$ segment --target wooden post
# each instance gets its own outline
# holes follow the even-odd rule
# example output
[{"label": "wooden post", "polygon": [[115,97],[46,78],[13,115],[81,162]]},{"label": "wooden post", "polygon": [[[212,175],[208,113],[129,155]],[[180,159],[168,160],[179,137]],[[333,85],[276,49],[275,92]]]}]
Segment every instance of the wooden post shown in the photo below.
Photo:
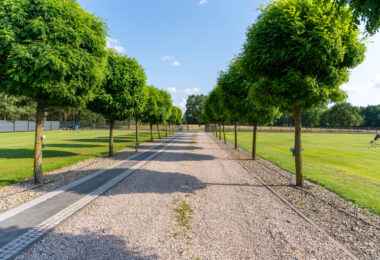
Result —
[{"label": "wooden post", "polygon": [[256,158],[256,148],[257,132],[257,121],[254,121],[253,134],[252,150],[252,160],[255,160]]},{"label": "wooden post", "polygon": [[235,122],[234,127],[235,141],[235,149],[237,149],[237,122]]}]

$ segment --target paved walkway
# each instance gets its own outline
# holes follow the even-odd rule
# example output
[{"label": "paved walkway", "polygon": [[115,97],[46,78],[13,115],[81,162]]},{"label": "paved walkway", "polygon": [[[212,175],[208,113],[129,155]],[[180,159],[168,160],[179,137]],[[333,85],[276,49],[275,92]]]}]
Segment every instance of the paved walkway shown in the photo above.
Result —
[{"label": "paved walkway", "polygon": [[12,258],[21,252],[76,212],[81,209],[100,195],[118,183],[152,159],[175,142],[178,136],[173,136],[164,142],[150,149],[132,156],[125,160],[121,161],[106,169],[100,170],[92,174],[44,195],[30,201],[20,206],[0,214],[0,259],[5,259]]},{"label": "paved walkway", "polygon": [[26,259],[178,259],[330,259],[350,259],[348,255],[329,240],[326,234],[316,229],[297,214],[253,177],[251,172],[247,172],[230,154],[219,146],[212,137],[204,133],[184,133],[176,142],[110,190],[55,229],[47,236],[17,257],[17,260]]}]

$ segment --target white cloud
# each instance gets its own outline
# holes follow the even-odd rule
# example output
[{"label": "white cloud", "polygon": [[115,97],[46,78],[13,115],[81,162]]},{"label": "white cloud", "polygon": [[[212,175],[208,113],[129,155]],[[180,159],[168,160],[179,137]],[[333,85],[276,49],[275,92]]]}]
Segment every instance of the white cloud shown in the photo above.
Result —
[{"label": "white cloud", "polygon": [[170,87],[166,89],[168,90],[168,92],[172,93],[176,93],[176,88],[174,87]]},{"label": "white cloud", "polygon": [[181,65],[177,60],[176,60],[172,62],[172,66],[177,67]]},{"label": "white cloud", "polygon": [[160,59],[162,59],[162,61],[169,61],[174,60],[174,58],[170,56],[164,56]]},{"label": "white cloud", "polygon": [[377,75],[372,78],[371,77],[368,81],[361,85],[352,85],[348,83],[343,84],[342,87],[343,90],[354,93],[366,93],[372,90],[376,89],[380,89],[380,75]]},{"label": "white cloud", "polygon": [[185,109],[186,108],[186,104],[187,102],[186,98],[182,98],[182,100],[179,106],[183,109]]},{"label": "white cloud", "polygon": [[200,90],[199,88],[187,88],[183,91],[187,94],[190,95],[195,94],[201,91]]},{"label": "white cloud", "polygon": [[177,67],[181,65],[176,59],[175,61],[175,58],[171,56],[164,56],[160,59],[165,62],[168,61],[170,61],[172,66]]},{"label": "white cloud", "polygon": [[200,6],[205,4],[209,1],[207,0],[200,0],[198,4],[199,6],[200,4]]},{"label": "white cloud", "polygon": [[124,48],[121,44],[118,39],[111,38],[107,38],[107,48],[111,48],[115,50],[120,53],[125,53],[125,49]]}]

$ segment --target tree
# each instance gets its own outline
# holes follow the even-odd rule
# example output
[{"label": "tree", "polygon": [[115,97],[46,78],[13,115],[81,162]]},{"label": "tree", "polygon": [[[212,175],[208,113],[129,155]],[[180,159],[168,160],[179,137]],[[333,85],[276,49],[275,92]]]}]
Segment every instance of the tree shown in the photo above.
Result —
[{"label": "tree", "polygon": [[355,24],[359,26],[362,20],[365,24],[366,32],[372,35],[379,31],[380,25],[380,1],[376,0],[335,0],[335,2],[342,6],[348,4],[353,14],[353,20]]},{"label": "tree", "polygon": [[360,108],[360,114],[363,118],[364,116],[364,122],[363,126],[368,127],[380,127],[380,105],[368,105],[370,106]]},{"label": "tree", "polygon": [[159,98],[157,103],[158,105],[158,109],[156,115],[156,120],[157,128],[159,136],[159,139],[161,139],[161,135],[160,131],[159,124],[165,124],[168,119],[171,113],[172,104],[171,97],[170,93],[165,90],[159,89]]},{"label": "tree", "polygon": [[219,86],[215,87],[210,93],[206,102],[208,101],[210,105],[211,112],[215,122],[216,123],[218,124],[219,136],[219,140],[221,140],[221,131],[223,131],[224,141],[226,144],[225,127],[225,123],[227,119],[228,115],[227,114],[227,110],[224,105],[223,103],[222,92],[222,88]]},{"label": "tree", "polygon": [[312,127],[316,127],[320,125],[321,116],[324,111],[327,110],[327,106],[323,105],[321,106],[314,107],[307,109],[305,109],[301,116],[302,125]]},{"label": "tree", "polygon": [[176,124],[180,124],[181,122],[182,116],[182,112],[178,107],[174,106],[173,105],[170,116],[168,120],[169,124],[171,127],[170,131],[174,133],[174,125]]},{"label": "tree", "polygon": [[295,152],[296,182],[297,186],[303,186],[304,182],[302,169],[301,116],[302,110],[321,105],[333,101],[340,101],[344,99],[346,93],[339,89],[340,85],[348,80],[349,70],[364,60],[365,45],[358,39],[359,31],[352,26],[350,13],[346,7],[337,7],[330,2],[322,4],[318,1],[306,0],[283,0],[271,2],[262,12],[256,21],[248,30],[242,56],[243,67],[248,75],[257,79],[252,88],[252,96],[257,104],[263,107],[276,106],[283,112],[293,111],[295,126]]},{"label": "tree", "polygon": [[88,108],[92,111],[103,115],[105,119],[109,120],[110,124],[109,149],[109,156],[112,157],[113,155],[114,125],[116,120],[126,120],[129,115],[129,110],[132,104],[133,96],[130,89],[130,78],[134,76],[131,72],[131,63],[135,62],[134,60],[122,55],[111,49],[108,49],[108,58],[106,70],[106,77],[102,86],[92,101],[87,104]]},{"label": "tree", "polygon": [[153,134],[153,124],[156,124],[158,120],[156,114],[157,116],[158,111],[158,107],[159,93],[158,89],[152,85],[146,87],[147,94],[146,103],[141,121],[145,123],[149,123],[150,125],[150,129],[151,139],[152,143],[154,139]]},{"label": "tree", "polygon": [[326,125],[334,127],[349,127],[360,126],[364,121],[363,117],[360,115],[360,111],[358,107],[353,106],[349,103],[345,102],[341,103],[336,104],[326,111],[324,121]]},{"label": "tree", "polygon": [[191,124],[201,124],[202,122],[202,111],[207,97],[204,95],[190,95],[187,99],[185,115],[184,116],[186,123]]},{"label": "tree", "polygon": [[0,91],[16,96],[26,96],[37,102],[36,117],[35,146],[34,159],[34,176],[37,183],[43,183],[42,170],[42,139],[45,109],[50,106],[67,107],[83,107],[92,96],[93,90],[98,87],[103,78],[106,54],[105,50],[106,44],[106,25],[102,20],[83,10],[75,0],[63,0],[59,1],[53,0],[1,0],[0,10]]}]

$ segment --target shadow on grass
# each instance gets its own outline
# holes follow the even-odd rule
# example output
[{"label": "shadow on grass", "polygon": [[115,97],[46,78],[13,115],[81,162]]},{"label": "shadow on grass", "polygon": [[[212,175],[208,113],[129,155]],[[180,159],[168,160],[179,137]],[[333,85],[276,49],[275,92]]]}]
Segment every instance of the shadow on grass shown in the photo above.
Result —
[{"label": "shadow on grass", "polygon": [[84,144],[76,144],[70,143],[67,143],[63,144],[46,144],[46,147],[50,147],[65,148],[88,148],[103,147],[102,145],[98,145]]},{"label": "shadow on grass", "polygon": [[[32,149],[0,149],[0,159],[20,159],[33,158],[34,156],[34,150]],[[55,150],[44,150],[43,153],[43,158],[62,157],[68,157],[77,155],[77,153]]]}]

